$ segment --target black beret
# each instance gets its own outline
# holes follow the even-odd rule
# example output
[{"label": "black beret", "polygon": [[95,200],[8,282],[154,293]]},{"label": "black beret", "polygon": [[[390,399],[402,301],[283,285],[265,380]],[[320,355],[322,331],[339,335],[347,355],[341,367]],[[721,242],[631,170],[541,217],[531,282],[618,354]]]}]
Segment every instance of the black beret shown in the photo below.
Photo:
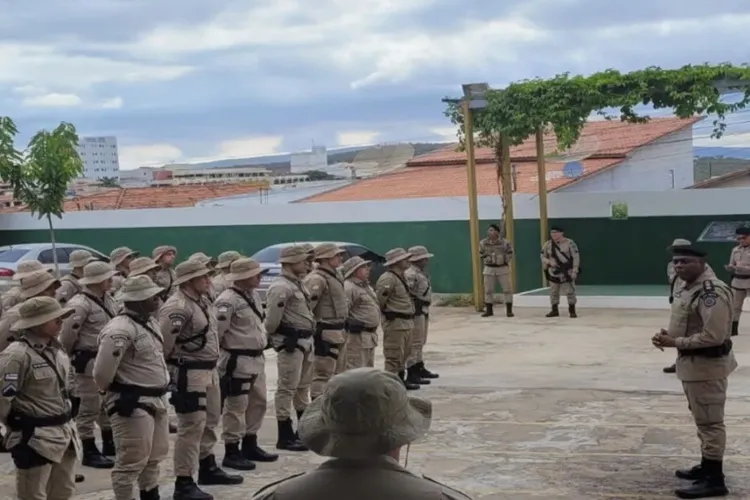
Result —
[{"label": "black beret", "polygon": [[692,246],[678,246],[672,248],[672,252],[674,256],[682,256],[703,257],[707,256],[707,253],[694,247]]},{"label": "black beret", "polygon": [[735,230],[736,235],[740,235],[745,236],[750,235],[750,227],[740,227]]}]

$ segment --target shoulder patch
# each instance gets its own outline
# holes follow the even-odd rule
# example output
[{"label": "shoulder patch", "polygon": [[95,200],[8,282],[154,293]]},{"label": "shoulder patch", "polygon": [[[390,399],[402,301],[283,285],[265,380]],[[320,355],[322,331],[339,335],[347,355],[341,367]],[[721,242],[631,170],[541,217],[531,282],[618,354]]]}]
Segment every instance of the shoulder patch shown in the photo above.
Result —
[{"label": "shoulder patch", "polygon": [[715,289],[714,283],[710,280],[704,280],[702,286],[703,284],[703,290],[707,292],[713,292]]},{"label": "shoulder patch", "polygon": [[8,381],[17,381],[19,377],[19,374],[17,373],[6,373],[3,378],[3,380]]},{"label": "shoulder patch", "polygon": [[17,393],[17,382],[7,382],[3,385],[1,393],[3,397],[9,398],[14,397]]},{"label": "shoulder patch", "polygon": [[171,326],[171,333],[178,333],[181,331],[187,320],[187,318],[184,314],[180,313],[173,313],[168,316]]},{"label": "shoulder patch", "polygon": [[707,293],[703,295],[702,300],[704,306],[707,307],[712,307],[716,304],[716,300],[717,296],[715,293]]},{"label": "shoulder patch", "polygon": [[253,494],[253,498],[257,497],[263,493],[271,493],[269,489],[274,487],[282,483],[298,477],[302,476],[306,474],[306,472],[301,472],[303,473],[298,473],[287,477],[277,481],[269,483],[270,484],[265,485],[259,489]]}]

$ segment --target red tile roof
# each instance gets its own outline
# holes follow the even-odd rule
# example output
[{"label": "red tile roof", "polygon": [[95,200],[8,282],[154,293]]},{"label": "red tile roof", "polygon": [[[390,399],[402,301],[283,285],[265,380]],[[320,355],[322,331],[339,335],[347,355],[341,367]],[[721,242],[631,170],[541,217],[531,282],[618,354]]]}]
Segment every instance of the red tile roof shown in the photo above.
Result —
[{"label": "red tile roof", "polygon": [[[466,158],[465,152],[457,152],[455,144],[412,159],[404,169],[364,180],[302,200],[300,202],[325,202],[437,197],[467,197]],[[579,142],[579,150],[586,151],[589,146],[595,152],[582,161],[584,174],[580,177],[572,179],[562,176],[563,163],[557,163],[547,160],[546,165],[548,191],[553,191],[615,166],[623,161],[635,150],[661,138],[691,126],[701,119],[655,118],[644,124],[631,124],[607,121],[590,122],[586,124]],[[536,194],[538,182],[535,148],[535,140],[531,138],[520,145],[511,148],[511,161],[515,167],[515,192]],[[491,195],[500,193],[493,150],[478,147],[475,154],[477,166],[477,190],[479,195]],[[545,152],[555,152],[556,142],[554,135],[545,135]]]}]

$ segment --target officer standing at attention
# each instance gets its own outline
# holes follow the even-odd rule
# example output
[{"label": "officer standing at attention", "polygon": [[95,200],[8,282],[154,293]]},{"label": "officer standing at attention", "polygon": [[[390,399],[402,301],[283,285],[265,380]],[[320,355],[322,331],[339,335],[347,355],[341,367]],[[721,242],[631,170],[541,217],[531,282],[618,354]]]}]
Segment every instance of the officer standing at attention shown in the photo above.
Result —
[{"label": "officer standing at attention", "polygon": [[20,308],[23,302],[33,297],[41,296],[45,296],[54,298],[60,286],[60,281],[54,277],[51,273],[43,269],[30,273],[21,279],[19,298],[23,301],[17,304],[7,311],[3,313],[0,319],[0,352],[6,349],[10,343],[18,339],[18,336],[13,329],[13,325],[17,322],[20,316]]},{"label": "officer standing at attention", "polygon": [[173,267],[177,251],[175,247],[166,245],[156,246],[152,253],[152,258],[160,267],[156,277],[155,283],[159,286],[165,289],[161,298],[164,302],[175,290],[175,286],[174,282],[176,278],[175,271]]},{"label": "officer standing at attention", "polygon": [[[156,276],[160,266],[154,262],[150,257],[137,257],[129,262],[127,277],[132,277],[140,275],[145,275],[155,282]],[[122,306],[122,302],[119,291],[117,293],[113,294],[118,304],[118,308]],[[159,303],[160,307],[163,302],[159,298]]]},{"label": "officer standing at attention", "polygon": [[75,490],[75,468],[80,452],[76,430],[71,420],[73,411],[67,386],[68,374],[70,367],[68,358],[57,339],[63,318],[71,314],[72,309],[64,308],[52,297],[36,297],[25,301],[20,308],[20,318],[12,327],[20,333],[20,338],[0,354],[0,377],[2,384],[0,395],[0,416],[9,430],[5,443],[11,454],[15,466],[16,498],[25,500],[50,499],[66,500],[73,497]]},{"label": "officer standing at attention", "polygon": [[347,340],[346,359],[346,370],[364,367],[374,367],[375,348],[378,344],[378,329],[381,319],[380,307],[375,292],[369,284],[370,262],[356,256],[348,259],[343,265],[342,271],[345,281],[345,289],[349,305],[349,315],[346,321]]},{"label": "officer standing at attention", "polygon": [[739,323],[742,312],[742,308],[745,300],[750,294],[750,227],[741,227],[736,229],[736,233],[738,244],[731,252],[729,264],[724,267],[732,275],[731,286],[733,290],[732,321],[732,328],[731,335],[736,336],[739,332]]},{"label": "officer standing at attention", "polygon": [[221,348],[219,370],[224,408],[222,418],[223,440],[225,444],[225,455],[221,465],[238,470],[255,470],[255,461],[270,462],[278,460],[278,455],[268,453],[258,446],[258,433],[267,410],[267,393],[264,351],[267,341],[264,325],[265,316],[262,311],[256,289],[264,272],[257,261],[245,257],[233,261],[227,279],[233,285],[223,291],[216,301],[219,340]]},{"label": "officer standing at attention", "polygon": [[[2,295],[2,311],[3,313],[24,301],[21,297],[21,289],[20,282],[23,278],[27,277],[36,271],[45,270],[45,266],[37,260],[32,260],[28,261],[23,261],[18,264],[16,273],[12,276],[12,280],[19,283],[15,285]],[[46,271],[52,274],[52,268]]]},{"label": "officer standing at attention", "polygon": [[513,317],[513,292],[509,266],[513,257],[513,248],[509,241],[500,237],[500,229],[498,225],[492,223],[487,230],[487,238],[482,239],[479,244],[480,256],[484,262],[483,277],[483,286],[485,297],[485,310],[481,317],[489,317],[494,315],[494,293],[498,282],[504,295],[504,301],[506,308],[506,317]]},{"label": "officer standing at attention", "polygon": [[301,246],[307,254],[307,271],[308,273],[315,269],[317,264],[315,260],[314,253],[314,246],[310,243],[303,243]]},{"label": "officer standing at attention", "polygon": [[178,431],[174,450],[175,500],[212,500],[212,496],[198,488],[193,478],[196,463],[199,462],[198,485],[237,485],[243,482],[242,476],[228,474],[217,466],[213,450],[217,440],[216,430],[221,414],[221,401],[218,374],[216,368],[219,352],[216,317],[208,297],[210,269],[198,260],[188,260],[177,265],[174,284],[177,289],[159,310],[159,323],[164,342],[164,353],[170,368],[172,381],[175,385],[171,400],[178,418]]},{"label": "officer standing at attention", "polygon": [[70,253],[70,263],[71,271],[69,275],[63,276],[60,280],[60,285],[56,297],[62,306],[66,305],[68,300],[81,291],[81,286],[77,281],[83,277],[83,268],[89,263],[97,260],[91,253],[85,250],[76,250]]},{"label": "officer standing at attention", "polygon": [[426,385],[430,384],[430,380],[440,376],[427,370],[423,360],[423,348],[426,342],[429,318],[429,309],[432,300],[431,291],[431,282],[426,270],[429,261],[434,255],[428,252],[427,248],[423,246],[414,246],[407,250],[412,255],[409,260],[411,265],[405,272],[405,277],[412,296],[415,308],[414,327],[412,331],[410,353],[406,363],[407,369],[407,381],[418,384]]},{"label": "officer standing at attention", "polygon": [[383,325],[384,336],[383,343],[383,349],[385,360],[385,371],[399,375],[408,390],[414,390],[419,389],[419,385],[406,380],[405,374],[406,368],[406,361],[410,354],[412,331],[414,327],[414,318],[415,308],[404,274],[409,265],[411,254],[402,248],[396,248],[386,252],[384,265],[387,269],[379,278],[376,284],[375,289],[381,312],[384,318]]},{"label": "officer standing at attention", "polygon": [[116,500],[133,500],[136,485],[140,491],[140,500],[159,500],[160,463],[167,457],[169,450],[167,391],[169,382],[169,372],[163,354],[163,339],[153,314],[159,306],[158,295],[163,291],[147,276],[128,277],[120,289],[124,310],[101,330],[97,356],[94,363],[93,376],[99,388],[106,392],[105,405],[110,416],[118,451],[111,479]]},{"label": "officer standing at attention", "polygon": [[[83,446],[82,465],[94,468],[108,469],[114,467],[114,462],[108,458],[115,456],[115,449],[110,422],[103,408],[100,393],[92,375],[93,361],[96,357],[99,334],[106,324],[117,315],[118,306],[109,293],[115,272],[109,263],[94,261],[84,266],[83,277],[79,280],[82,290],[68,301],[68,306],[74,309],[74,313],[64,321],[60,336],[60,341],[71,359],[71,366],[75,374],[74,383],[76,397],[80,405],[76,419],[76,424]],[[102,451],[97,448],[95,440],[95,429],[97,421],[101,430],[102,440]]]},{"label": "officer standing at attention", "polygon": [[226,289],[231,286],[231,282],[227,281],[226,276],[230,271],[230,267],[231,263],[241,258],[240,252],[232,251],[228,251],[221,253],[218,257],[216,267],[217,274],[212,279],[212,286],[214,291],[217,295],[217,297]]},{"label": "officer standing at attention", "polygon": [[129,274],[129,265],[132,260],[138,257],[141,254],[127,247],[118,247],[110,253],[110,263],[114,268],[117,274],[113,278],[112,288],[110,293],[114,295],[118,291],[122,284]]},{"label": "officer standing at attention", "polygon": [[544,244],[541,254],[541,259],[546,277],[550,284],[550,292],[551,310],[545,317],[559,317],[559,305],[561,292],[565,294],[567,298],[569,314],[571,318],[577,318],[576,306],[577,300],[575,282],[580,271],[580,255],[576,243],[571,239],[565,238],[562,228],[553,226],[550,230],[551,239]]},{"label": "officer standing at attention", "polygon": [[275,405],[278,428],[277,448],[290,451],[307,451],[306,447],[300,442],[292,424],[291,413],[293,406],[299,420],[310,402],[309,390],[312,382],[314,358],[313,347],[313,337],[316,326],[315,316],[310,308],[310,298],[302,280],[307,275],[309,267],[308,252],[302,246],[290,246],[281,249],[279,261],[282,267],[281,275],[271,283],[266,296],[267,306],[265,324],[271,345],[277,353],[278,380],[275,396]]},{"label": "officer standing at attention", "polygon": [[342,263],[342,255],[345,251],[331,243],[324,243],[314,247],[314,256],[317,266],[304,278],[304,283],[309,293],[311,309],[315,316],[317,324],[314,339],[314,359],[313,380],[311,388],[311,398],[315,399],[322,393],[327,382],[335,374],[345,370],[346,343],[345,321],[348,316],[348,305],[343,281],[337,271]]},{"label": "officer standing at attention", "polygon": [[204,265],[210,269],[209,278],[210,281],[209,288],[207,295],[210,301],[213,302],[218,295],[215,291],[213,287],[212,281],[215,273],[215,265],[217,262],[214,258],[209,256],[202,252],[198,252],[191,255],[188,260],[196,260],[200,262]]},{"label": "officer standing at attention", "polygon": [[688,404],[696,424],[701,445],[702,459],[700,464],[690,469],[676,471],[677,478],[693,481],[692,486],[676,490],[676,495],[681,498],[702,498],[727,495],[722,465],[726,442],[726,432],[724,422],[724,412],[729,374],[738,366],[732,351],[731,330],[732,291],[727,285],[706,271],[705,260],[706,254],[691,246],[680,246],[673,249],[673,260],[680,283],[674,295],[669,327],[653,336],[652,343],[658,348],[677,348],[677,377],[681,380]]}]

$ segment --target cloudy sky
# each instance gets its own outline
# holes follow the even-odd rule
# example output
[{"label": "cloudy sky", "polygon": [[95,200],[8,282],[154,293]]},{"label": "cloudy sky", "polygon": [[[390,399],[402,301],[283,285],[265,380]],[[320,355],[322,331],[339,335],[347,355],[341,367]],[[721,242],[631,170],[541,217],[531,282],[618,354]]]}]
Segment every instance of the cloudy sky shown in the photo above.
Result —
[{"label": "cloudy sky", "polygon": [[[455,135],[442,114],[441,97],[459,94],[461,82],[486,81],[497,87],[522,78],[551,76],[559,72],[587,73],[611,67],[627,71],[650,65],[673,67],[689,63],[749,61],[750,5],[747,0],[634,0],[627,2],[604,0],[355,0],[157,0],[34,0],[5,0],[0,15],[0,113],[13,116],[26,135],[64,120],[73,122],[84,135],[117,135],[123,167],[202,158],[234,157],[300,150],[314,143],[331,147],[397,140],[425,141],[450,139]],[[750,145],[748,114],[733,118],[737,124],[723,145]]]}]

